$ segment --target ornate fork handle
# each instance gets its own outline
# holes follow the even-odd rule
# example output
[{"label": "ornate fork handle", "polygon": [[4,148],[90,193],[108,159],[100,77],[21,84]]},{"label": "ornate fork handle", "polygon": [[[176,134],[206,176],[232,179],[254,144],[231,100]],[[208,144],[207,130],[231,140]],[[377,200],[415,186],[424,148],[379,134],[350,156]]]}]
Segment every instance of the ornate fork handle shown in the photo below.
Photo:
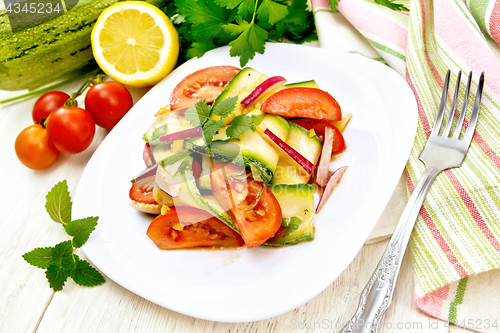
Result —
[{"label": "ornate fork handle", "polygon": [[429,165],[424,171],[421,178],[409,200],[404,210],[392,237],[378,265],[366,286],[361,293],[359,305],[355,314],[347,324],[342,328],[341,333],[373,333],[377,332],[381,318],[387,309],[391,301],[405,251],[415,223],[422,205],[431,185],[437,176],[443,170]]}]

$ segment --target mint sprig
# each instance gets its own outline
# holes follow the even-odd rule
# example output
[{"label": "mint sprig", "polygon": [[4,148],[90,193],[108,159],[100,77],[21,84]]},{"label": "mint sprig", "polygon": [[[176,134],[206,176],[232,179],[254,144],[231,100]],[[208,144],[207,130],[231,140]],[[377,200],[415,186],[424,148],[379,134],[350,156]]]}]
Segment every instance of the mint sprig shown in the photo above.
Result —
[{"label": "mint sprig", "polygon": [[[223,125],[223,119],[229,116],[235,108],[238,100],[238,96],[233,96],[235,97],[228,98],[213,106],[208,105],[202,98],[198,103],[188,108],[185,113],[185,117],[188,122],[195,127],[202,127],[202,131],[205,142],[209,145],[212,140],[214,135],[220,130]],[[221,119],[216,120],[211,118],[212,115],[216,116]]]},{"label": "mint sprig", "polygon": [[75,220],[71,220],[71,208],[72,204],[66,180],[56,184],[48,193],[46,197],[46,209],[52,220],[63,225],[68,235],[73,236],[72,240],[63,241],[52,247],[36,248],[22,256],[25,261],[34,266],[46,270],[45,274],[51,288],[55,291],[62,290],[69,276],[78,284],[84,286],[94,286],[99,285],[105,282],[104,278],[101,273],[91,266],[89,262],[81,259],[74,253],[76,249],[84,245],[97,224],[98,217],[91,217]]}]

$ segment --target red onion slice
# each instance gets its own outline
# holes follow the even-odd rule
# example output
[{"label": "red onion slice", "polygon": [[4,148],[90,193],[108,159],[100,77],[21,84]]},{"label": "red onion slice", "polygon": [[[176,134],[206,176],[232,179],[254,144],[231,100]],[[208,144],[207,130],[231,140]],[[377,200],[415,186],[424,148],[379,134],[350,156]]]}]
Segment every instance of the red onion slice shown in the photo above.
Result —
[{"label": "red onion slice", "polygon": [[167,142],[180,140],[199,137],[202,136],[202,128],[200,127],[196,127],[192,128],[164,135],[159,138],[159,141],[163,142]]},{"label": "red onion slice", "polygon": [[308,174],[312,174],[316,166],[308,160],[302,155],[278,137],[268,129],[263,132],[274,142],[287,154],[303,168]]},{"label": "red onion slice", "polygon": [[157,164],[153,164],[155,165],[149,167],[145,169],[134,178],[131,181],[132,183],[136,183],[141,180],[148,177],[155,176],[157,169]]},{"label": "red onion slice", "polygon": [[316,178],[316,183],[323,187],[326,185],[329,172],[329,168],[333,146],[333,137],[334,133],[332,129],[328,127],[325,127],[325,132],[324,141],[321,154],[321,158],[318,164]]},{"label": "red onion slice", "polygon": [[150,167],[156,164],[152,149],[149,143],[146,143],[143,152],[143,159],[147,167]]},{"label": "red onion slice", "polygon": [[331,174],[327,181],[326,185],[323,189],[323,192],[320,198],[317,209],[316,208],[316,213],[320,213],[319,212],[327,201],[330,196],[335,188],[340,182],[344,173],[346,172],[347,166],[343,166],[338,169]]},{"label": "red onion slice", "polygon": [[246,108],[247,107],[253,102],[262,94],[276,84],[280,82],[286,81],[286,79],[280,76],[274,76],[272,77],[267,79],[256,87],[247,97],[243,99],[240,103],[242,105]]}]

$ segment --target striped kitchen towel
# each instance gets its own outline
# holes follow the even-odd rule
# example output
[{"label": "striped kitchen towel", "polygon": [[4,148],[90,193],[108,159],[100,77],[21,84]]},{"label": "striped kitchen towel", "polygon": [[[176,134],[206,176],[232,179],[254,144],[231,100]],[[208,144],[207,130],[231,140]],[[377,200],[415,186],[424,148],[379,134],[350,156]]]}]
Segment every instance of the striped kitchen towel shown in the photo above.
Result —
[{"label": "striped kitchen towel", "polygon": [[[410,241],[415,277],[415,301],[418,308],[433,317],[480,332],[500,332],[500,272],[500,230],[500,46],[500,0],[412,0],[406,3],[409,12],[394,11],[368,0],[340,0],[337,14],[332,13],[326,0],[312,0],[320,46],[334,48],[338,44],[340,50],[355,52],[383,61],[405,77],[417,100],[419,123],[414,146],[406,168],[407,189],[412,192],[425,167],[417,158],[426,142],[434,123],[446,72],[449,67],[453,72],[450,87],[455,85],[458,71],[462,70],[467,77],[470,70],[474,71],[471,97],[475,97],[479,73],[485,71],[485,83],[480,116],[475,136],[462,167],[445,171],[438,176],[425,200]],[[335,38],[339,39],[337,32],[345,37],[351,35],[353,44],[330,42]],[[349,22],[357,31],[348,30],[344,22]],[[466,86],[462,85],[460,92],[463,98]],[[473,103],[469,103],[469,114]]]}]

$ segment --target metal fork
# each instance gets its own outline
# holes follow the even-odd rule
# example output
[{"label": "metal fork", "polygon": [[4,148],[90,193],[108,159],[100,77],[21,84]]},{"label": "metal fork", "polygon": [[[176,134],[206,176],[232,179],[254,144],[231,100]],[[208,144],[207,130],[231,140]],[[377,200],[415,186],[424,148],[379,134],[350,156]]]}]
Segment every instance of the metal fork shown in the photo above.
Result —
[{"label": "metal fork", "polygon": [[439,173],[447,169],[461,166],[469,148],[476,126],[479,114],[484,80],[484,71],[480,77],[472,113],[463,137],[460,136],[466,114],[472,75],[472,71],[469,74],[465,96],[460,116],[454,132],[451,131],[460,86],[461,70],[458,74],[456,86],[449,116],[441,136],[439,134],[443,121],[448,95],[448,88],[450,77],[450,70],[448,70],[444,84],[443,92],[437,115],[436,121],[430,135],[427,143],[418,159],[425,163],[426,167],[404,210],[392,237],[376,269],[361,294],[358,309],[352,318],[343,328],[340,333],[377,333],[381,318],[390,304],[406,248],[414,226],[422,205],[431,185]]}]

